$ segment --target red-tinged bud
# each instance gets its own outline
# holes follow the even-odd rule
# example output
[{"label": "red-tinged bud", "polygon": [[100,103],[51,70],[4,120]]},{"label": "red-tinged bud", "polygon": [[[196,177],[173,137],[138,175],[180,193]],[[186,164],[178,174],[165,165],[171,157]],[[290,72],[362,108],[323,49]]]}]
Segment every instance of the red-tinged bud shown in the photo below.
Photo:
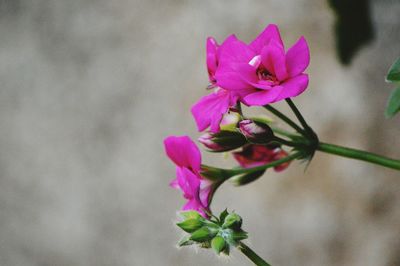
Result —
[{"label": "red-tinged bud", "polygon": [[[236,160],[242,167],[247,168],[254,167],[266,164],[287,157],[288,153],[278,147],[271,147],[263,145],[248,145],[243,147],[242,151],[234,152],[233,155]],[[274,167],[274,170],[278,172],[283,170],[287,168],[290,162],[287,162]]]},{"label": "red-tinged bud", "polygon": [[273,139],[274,135],[272,129],[266,124],[258,122],[251,120],[242,120],[239,124],[239,128],[241,132],[247,139],[249,141],[253,143],[260,144],[264,144],[268,143]]},{"label": "red-tinged bud", "polygon": [[204,134],[198,138],[198,141],[204,145],[204,146],[213,151],[216,151],[223,150],[223,147],[222,147],[213,140],[214,139],[213,135],[209,133],[206,133]]},{"label": "red-tinged bud", "polygon": [[[288,156],[288,154],[287,152],[283,150],[279,150],[274,156],[274,161],[282,159]],[[289,166],[290,162],[291,161],[287,162],[286,162],[274,167],[274,169],[276,172],[280,172],[284,170]]]}]

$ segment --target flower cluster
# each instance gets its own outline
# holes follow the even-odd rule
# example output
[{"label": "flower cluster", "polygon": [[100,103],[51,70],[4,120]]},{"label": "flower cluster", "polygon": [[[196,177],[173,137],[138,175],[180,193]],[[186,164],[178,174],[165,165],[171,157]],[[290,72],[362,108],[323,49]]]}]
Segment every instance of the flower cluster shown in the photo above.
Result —
[{"label": "flower cluster", "polygon": [[[186,201],[181,212],[182,221],[176,224],[188,234],[180,241],[179,246],[197,244],[201,247],[214,249],[217,254],[228,254],[231,247],[237,248],[257,265],[269,265],[241,241],[247,238],[247,233],[241,229],[242,218],[234,213],[223,212],[217,217],[210,209],[212,198],[219,186],[228,180],[237,185],[245,185],[258,179],[271,167],[278,173],[287,168],[293,160],[311,160],[316,151],[320,151],[378,164],[387,167],[400,170],[400,160],[392,159],[358,150],[321,142],[295,105],[291,98],[300,94],[308,87],[308,75],[304,73],[310,62],[309,48],[303,36],[289,49],[285,50],[277,25],[269,25],[258,37],[248,44],[231,35],[220,44],[212,37],[207,39],[206,48],[207,55],[206,59],[209,81],[208,89],[212,91],[192,106],[191,110],[199,132],[203,132],[198,140],[209,152],[229,152],[239,165],[231,169],[224,169],[202,164],[202,158],[199,148],[188,136],[171,136],[165,139],[164,143],[166,154],[176,166],[176,178],[169,184],[174,188],[181,190]],[[261,106],[287,124],[295,133],[275,125],[272,120],[258,117],[246,117],[242,111],[242,104],[248,106]],[[294,121],[270,104],[285,100],[300,124]],[[400,110],[397,99],[399,94],[396,90],[388,105],[388,115],[393,115]],[[400,63],[395,63],[387,77],[388,81],[397,82]]]},{"label": "flower cluster", "polygon": [[303,36],[289,49],[285,51],[278,27],[270,24],[257,38],[248,45],[231,34],[220,46],[212,36],[207,41],[207,64],[210,86],[214,91],[200,99],[191,109],[199,131],[203,131],[209,127],[212,132],[218,132],[220,128],[220,122],[223,116],[230,108],[234,108],[238,101],[248,106],[261,106],[299,95],[308,87],[308,75],[304,73],[310,61],[308,45]]},{"label": "flower cluster", "polygon": [[265,106],[284,99],[296,96],[305,90],[308,84],[308,76],[304,72],[309,63],[309,51],[306,40],[302,37],[286,52],[277,25],[270,25],[254,40],[247,44],[232,35],[219,45],[213,37],[207,38],[206,49],[207,55],[206,60],[211,93],[202,98],[190,109],[200,132],[207,130],[198,140],[211,152],[230,152],[240,166],[232,169],[224,169],[203,165],[200,150],[188,136],[170,136],[164,140],[165,152],[176,167],[176,178],[169,184],[174,188],[181,190],[186,201],[182,208],[190,217],[178,225],[191,235],[182,245],[195,242],[212,245],[217,252],[228,252],[228,247],[247,237],[247,234],[238,227],[234,231],[234,224],[241,223],[241,218],[235,214],[224,213],[220,218],[215,218],[210,209],[212,198],[218,187],[230,178],[239,186],[252,182],[261,176],[269,167],[278,172],[287,168],[291,160],[299,158],[299,154],[291,154],[283,149],[282,143],[290,143],[276,135],[269,122],[259,118],[246,118],[241,111],[241,104],[248,106]]}]

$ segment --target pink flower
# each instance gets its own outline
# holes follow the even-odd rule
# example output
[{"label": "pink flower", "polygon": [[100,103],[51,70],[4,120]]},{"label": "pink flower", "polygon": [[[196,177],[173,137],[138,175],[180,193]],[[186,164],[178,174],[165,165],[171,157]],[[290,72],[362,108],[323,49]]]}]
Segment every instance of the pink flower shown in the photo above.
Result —
[{"label": "pink flower", "polygon": [[182,208],[182,210],[194,210],[199,212],[202,216],[207,217],[206,213],[209,209],[209,203],[211,195],[212,186],[212,182],[203,178],[200,174],[201,166],[201,155],[199,149],[191,139],[187,136],[170,136],[164,140],[165,151],[167,155],[176,165],[176,178],[170,183],[171,187],[179,189],[183,192],[183,195],[187,202]]},{"label": "pink flower", "polygon": [[303,73],[309,64],[310,59],[308,46],[306,41],[303,36],[286,52],[277,26],[271,24],[253,41],[248,45],[241,41],[236,39],[226,43],[220,53],[218,67],[215,73],[216,84],[220,87],[230,91],[239,91],[242,96],[241,101],[247,105],[264,105],[282,100],[283,99],[296,96],[303,92],[308,87],[308,75]]},{"label": "pink flower", "polygon": [[[242,151],[233,153],[234,158],[236,159],[241,166],[245,168],[249,168],[263,165],[283,158],[288,156],[287,152],[279,148],[270,148],[264,145],[248,145],[243,147]],[[287,168],[291,163],[287,162],[274,167],[274,170],[278,172],[283,170]]]},{"label": "pink flower", "polygon": [[217,86],[216,83],[215,74],[218,68],[221,51],[229,43],[237,41],[237,38],[233,35],[231,35],[219,46],[215,39],[211,37],[207,38],[206,48],[207,52],[206,61],[210,84],[208,88],[215,88],[215,90],[208,95],[201,98],[197,103],[192,106],[191,111],[197,125],[199,131],[203,131],[209,127],[212,133],[219,132],[221,120],[224,114],[228,112],[229,108],[235,106],[239,98],[239,92],[229,91]]}]

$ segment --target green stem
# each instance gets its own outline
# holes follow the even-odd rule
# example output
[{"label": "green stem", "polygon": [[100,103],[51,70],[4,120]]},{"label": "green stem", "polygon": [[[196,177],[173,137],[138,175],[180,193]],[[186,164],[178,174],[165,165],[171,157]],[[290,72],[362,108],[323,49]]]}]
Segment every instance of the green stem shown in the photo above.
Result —
[{"label": "green stem", "polygon": [[293,101],[289,98],[288,98],[286,99],[285,99],[289,106],[292,110],[295,115],[305,130],[311,133],[312,131],[311,127],[307,124],[304,118],[298,109],[295,105]]},{"label": "green stem", "polygon": [[302,152],[298,152],[293,154],[292,154],[279,160],[274,161],[270,163],[255,167],[249,168],[226,169],[222,170],[227,174],[227,176],[231,177],[238,174],[248,173],[265,170],[269,168],[274,167],[293,160],[298,158],[302,156]]},{"label": "green stem", "polygon": [[263,107],[281,119],[298,132],[303,135],[305,134],[305,131],[288,117],[270,105],[265,105]]},{"label": "green stem", "polygon": [[293,133],[288,132],[285,130],[269,125],[270,127],[273,131],[273,132],[285,137],[292,138],[298,137],[300,135],[291,134]]},{"label": "green stem", "polygon": [[272,141],[275,142],[291,147],[297,147],[298,145],[297,143],[283,139],[279,137],[275,136]]},{"label": "green stem", "polygon": [[382,156],[368,152],[360,150],[344,147],[332,144],[324,143],[320,142],[317,148],[317,150],[328,153],[338,155],[344,157],[355,159],[368,162],[386,167],[394,169],[400,170],[400,160],[397,160]]},{"label": "green stem", "polygon": [[249,247],[242,242],[241,242],[238,247],[239,250],[256,265],[259,266],[272,266],[264,260],[259,256]]}]

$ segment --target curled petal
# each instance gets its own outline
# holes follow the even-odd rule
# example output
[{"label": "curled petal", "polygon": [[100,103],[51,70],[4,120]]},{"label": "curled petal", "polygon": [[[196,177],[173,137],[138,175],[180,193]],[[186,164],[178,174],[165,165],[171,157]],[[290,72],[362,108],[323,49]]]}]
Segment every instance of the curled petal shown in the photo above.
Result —
[{"label": "curled petal", "polygon": [[217,50],[219,46],[216,41],[213,37],[209,37],[208,39],[207,37],[206,48],[206,63],[210,81],[213,82],[214,80],[215,71],[216,71],[218,65]]},{"label": "curled petal", "polygon": [[306,41],[304,37],[303,36],[287,51],[286,58],[286,64],[289,76],[294,77],[304,72],[308,65],[309,65],[310,59],[310,55],[309,48]]}]

